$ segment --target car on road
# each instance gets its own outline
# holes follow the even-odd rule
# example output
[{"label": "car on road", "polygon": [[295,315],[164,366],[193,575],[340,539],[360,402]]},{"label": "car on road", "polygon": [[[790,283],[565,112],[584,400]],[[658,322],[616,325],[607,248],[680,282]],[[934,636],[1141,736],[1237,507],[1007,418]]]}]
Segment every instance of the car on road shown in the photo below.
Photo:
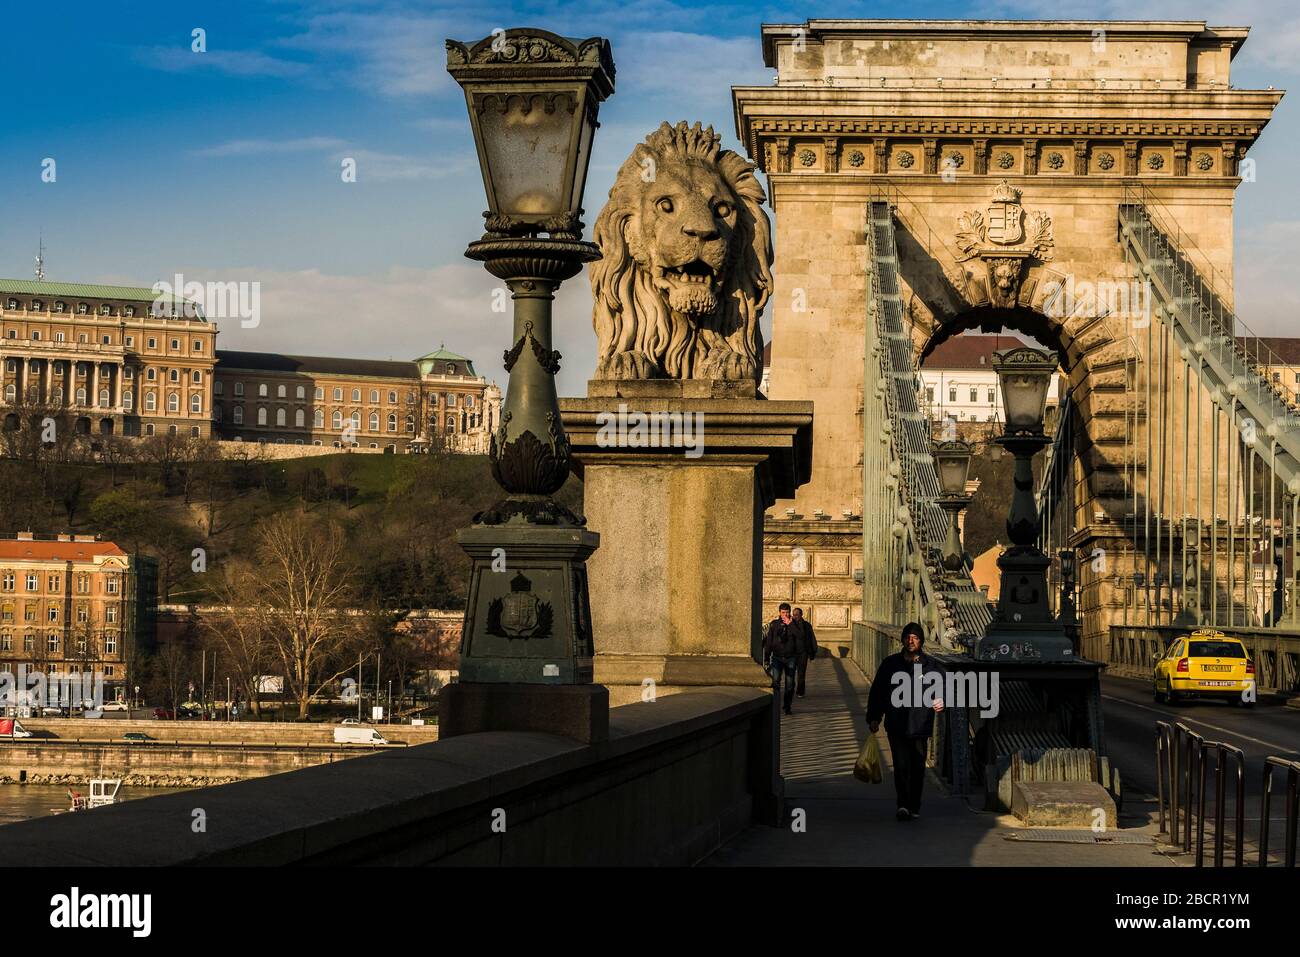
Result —
[{"label": "car on road", "polygon": [[140,731],[129,731],[123,734],[123,740],[130,742],[147,742],[156,740],[147,733]]},{"label": "car on road", "polygon": [[1209,698],[1228,700],[1245,707],[1253,707],[1255,700],[1255,667],[1244,644],[1240,639],[1212,629],[1200,629],[1172,641],[1163,655],[1155,660],[1153,668],[1153,696],[1156,702],[1174,704],[1186,699]]},{"label": "car on road", "polygon": [[110,701],[103,704],[101,710],[107,712],[124,712],[128,711],[128,705],[123,701]]}]

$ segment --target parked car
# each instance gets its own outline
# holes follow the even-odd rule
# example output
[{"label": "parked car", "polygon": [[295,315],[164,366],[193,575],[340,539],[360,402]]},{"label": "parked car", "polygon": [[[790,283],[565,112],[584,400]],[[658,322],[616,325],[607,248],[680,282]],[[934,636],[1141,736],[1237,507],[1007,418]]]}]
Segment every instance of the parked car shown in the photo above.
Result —
[{"label": "parked car", "polygon": [[1246,707],[1254,707],[1253,695],[1247,698],[1245,691],[1255,689],[1255,667],[1242,640],[1213,629],[1200,629],[1172,641],[1164,654],[1155,660],[1153,668],[1153,696],[1156,702],[1174,704],[1185,698],[1217,698],[1229,700]]},{"label": "parked car", "polygon": [[65,709],[54,706],[45,706],[40,709],[40,717],[61,717],[66,715]]},{"label": "parked car", "polygon": [[162,708],[161,707],[153,709],[153,718],[161,720],[171,720],[175,718],[175,713],[170,709]]},{"label": "parked car", "polygon": [[101,710],[107,712],[125,712],[129,710],[125,701],[108,701],[102,705]]},{"label": "parked car", "polygon": [[340,720],[339,724],[346,726],[358,726],[363,723],[360,719],[352,717],[347,717]]},{"label": "parked car", "polygon": [[130,742],[147,742],[157,740],[143,731],[129,731],[123,734],[123,740]]}]

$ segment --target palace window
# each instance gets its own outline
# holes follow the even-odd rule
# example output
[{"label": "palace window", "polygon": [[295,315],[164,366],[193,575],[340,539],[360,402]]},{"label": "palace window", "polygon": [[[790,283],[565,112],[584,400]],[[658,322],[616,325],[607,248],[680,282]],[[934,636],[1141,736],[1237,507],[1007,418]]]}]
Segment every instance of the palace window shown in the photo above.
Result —
[{"label": "palace window", "polygon": [[192,382],[195,384],[202,384],[203,379],[201,370],[193,370],[192,375]]},{"label": "palace window", "polygon": [[179,339],[173,338],[170,342],[170,348],[173,350],[179,350],[180,346],[180,343]]},{"label": "palace window", "polygon": [[82,302],[78,303],[77,314],[82,315],[86,315],[89,311],[89,307],[87,303]]},{"label": "palace window", "polygon": [[193,351],[200,354],[203,350],[203,344],[201,340],[194,340],[193,345]]},{"label": "palace window", "polygon": [[322,387],[315,387],[314,392],[314,400],[319,402],[324,400],[324,391]]},{"label": "palace window", "polygon": [[362,427],[362,417],[360,411],[354,410],[350,417],[351,424],[354,430],[359,431]]},{"label": "palace window", "polygon": [[408,416],[406,418],[406,433],[415,433],[415,420],[414,416]]},{"label": "palace window", "polygon": [[102,408],[107,408],[110,404],[110,390],[106,388],[100,390],[99,397],[99,406]]},{"label": "palace window", "polygon": [[[111,632],[105,634],[105,641],[104,650],[106,655],[114,655],[117,651],[117,637],[115,633]],[[116,621],[116,607],[111,607],[106,610],[107,614],[106,621],[111,623]],[[110,673],[106,668],[106,673]]]},{"label": "palace window", "polygon": [[263,407],[258,407],[256,419],[256,424],[260,426],[265,426],[267,423],[266,409]]},{"label": "palace window", "polygon": [[445,403],[447,407],[456,407],[456,395],[448,392],[445,396]]},{"label": "palace window", "polygon": [[296,386],[295,395],[296,399],[301,400],[305,400],[305,387],[301,385]]},{"label": "palace window", "polygon": [[388,393],[388,401],[390,404],[394,404],[398,401],[397,396],[397,392],[391,389]]},{"label": "palace window", "polygon": [[122,402],[124,410],[130,412],[133,408],[133,393],[129,390],[123,392],[123,402]]},{"label": "palace window", "polygon": [[277,387],[277,397],[282,399],[287,397],[287,387],[283,384],[279,384]]},{"label": "palace window", "polygon": [[357,388],[353,388],[351,393],[352,401],[355,402],[361,402],[361,390]]},{"label": "palace window", "polygon": [[152,413],[156,411],[157,407],[157,398],[155,392],[146,392],[144,399],[144,411]]},{"label": "palace window", "polygon": [[956,387],[951,387],[949,390],[949,402],[957,402],[957,392]]},{"label": "palace window", "polygon": [[387,417],[387,428],[388,432],[393,433],[397,432],[397,417],[395,413],[390,413]]},{"label": "palace window", "polygon": [[295,427],[301,428],[305,426],[305,413],[303,409],[299,408],[295,410]]},{"label": "palace window", "polygon": [[52,623],[57,622],[59,618],[59,608],[55,605],[51,605],[47,610],[47,620]]},{"label": "palace window", "polygon": [[31,311],[43,311],[43,302],[40,300],[32,300],[31,305]]},{"label": "palace window", "polygon": [[128,306],[124,308],[124,315],[127,317],[135,317],[135,306]]},{"label": "palace window", "polygon": [[324,429],[324,411],[318,408],[314,410],[313,417],[313,427],[317,429]]},{"label": "palace window", "polygon": [[100,315],[105,316],[111,315],[111,307],[109,303],[105,303],[100,305]]},{"label": "palace window", "polygon": [[34,592],[38,590],[38,575],[34,573],[28,573],[25,578],[26,590],[30,592]]},{"label": "palace window", "polygon": [[244,412],[243,407],[238,405],[233,407],[232,412],[232,422],[236,425],[242,425],[244,421]]},{"label": "palace window", "polygon": [[75,403],[80,406],[85,406],[87,399],[87,390],[83,387],[81,387],[76,389],[75,398]]},{"label": "palace window", "polygon": [[445,424],[445,431],[450,432],[454,432],[456,429],[456,418],[450,415],[446,417]]},{"label": "palace window", "polygon": [[380,420],[378,412],[372,412],[369,416],[369,431],[374,432],[379,430],[380,426]]},{"label": "palace window", "polygon": [[47,577],[47,590],[51,592],[58,592],[61,584],[61,576],[57,574],[52,574]]},{"label": "palace window", "polygon": [[220,380],[216,380],[214,383],[214,395],[219,396],[224,396],[224,383]]},{"label": "palace window", "polygon": [[202,413],[202,398],[201,394],[196,393],[191,395],[190,402],[190,411],[193,413]]},{"label": "palace window", "polygon": [[473,408],[474,404],[474,399],[473,395],[466,395],[465,398],[465,406],[468,408]]},{"label": "palace window", "polygon": [[276,427],[282,427],[286,425],[286,410],[281,407],[276,409]]},{"label": "palace window", "polygon": [[343,426],[343,420],[342,411],[336,410],[332,412],[331,421],[331,425],[334,430],[341,430]]},{"label": "palace window", "polygon": [[996,389],[993,387],[989,387],[987,390],[987,400],[990,404],[994,404],[996,401]]},{"label": "palace window", "polygon": [[66,311],[66,303],[62,301],[56,301],[54,305],[54,313],[62,313]]},{"label": "palace window", "polygon": [[59,647],[59,639],[57,634],[52,633],[47,636],[47,652],[51,654],[57,654]]},{"label": "palace window", "polygon": [[175,413],[179,412],[179,397],[177,393],[173,392],[168,394],[167,399],[167,411],[170,413]]},{"label": "palace window", "polygon": [[258,385],[257,394],[259,398],[268,397],[268,387],[266,383],[259,383]]},{"label": "palace window", "polygon": [[149,337],[147,341],[147,348],[151,349],[155,349],[157,345],[157,341],[155,337]]},{"label": "palace window", "polygon": [[157,377],[157,370],[153,367],[148,367],[146,370],[146,381],[156,381]]},{"label": "palace window", "polygon": [[370,403],[375,404],[379,402],[379,390],[375,389],[371,389],[370,394]]},{"label": "palace window", "polygon": [[970,390],[970,402],[975,404],[978,400],[978,392],[977,388],[973,387]]},{"label": "palace window", "polygon": [[234,397],[243,397],[245,393],[244,390],[244,384],[241,380],[234,383]]}]

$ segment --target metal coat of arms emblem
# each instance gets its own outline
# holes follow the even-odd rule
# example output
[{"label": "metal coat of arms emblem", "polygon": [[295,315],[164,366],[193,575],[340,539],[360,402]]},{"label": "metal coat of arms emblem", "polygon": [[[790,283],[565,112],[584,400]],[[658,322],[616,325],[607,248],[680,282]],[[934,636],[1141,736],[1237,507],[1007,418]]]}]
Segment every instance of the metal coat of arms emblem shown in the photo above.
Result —
[{"label": "metal coat of arms emblem", "polygon": [[550,636],[553,617],[553,610],[550,604],[543,601],[531,591],[532,582],[520,572],[511,580],[511,593],[493,600],[489,605],[487,633],[501,637],[516,638],[544,638]]}]

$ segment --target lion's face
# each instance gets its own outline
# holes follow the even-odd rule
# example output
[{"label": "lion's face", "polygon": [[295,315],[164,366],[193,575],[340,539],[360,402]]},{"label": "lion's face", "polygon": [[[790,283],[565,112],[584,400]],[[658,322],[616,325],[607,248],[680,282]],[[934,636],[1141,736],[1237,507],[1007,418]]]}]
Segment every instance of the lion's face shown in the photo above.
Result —
[{"label": "lion's face", "polygon": [[714,163],[677,161],[657,167],[653,180],[644,184],[637,199],[638,207],[629,223],[628,240],[630,253],[675,311],[690,318],[713,315],[719,307],[719,295],[729,266],[738,213],[738,200]]},{"label": "lion's face", "polygon": [[995,284],[999,292],[1005,296],[1011,292],[1019,276],[1020,270],[1020,264],[996,263],[993,272]]}]

